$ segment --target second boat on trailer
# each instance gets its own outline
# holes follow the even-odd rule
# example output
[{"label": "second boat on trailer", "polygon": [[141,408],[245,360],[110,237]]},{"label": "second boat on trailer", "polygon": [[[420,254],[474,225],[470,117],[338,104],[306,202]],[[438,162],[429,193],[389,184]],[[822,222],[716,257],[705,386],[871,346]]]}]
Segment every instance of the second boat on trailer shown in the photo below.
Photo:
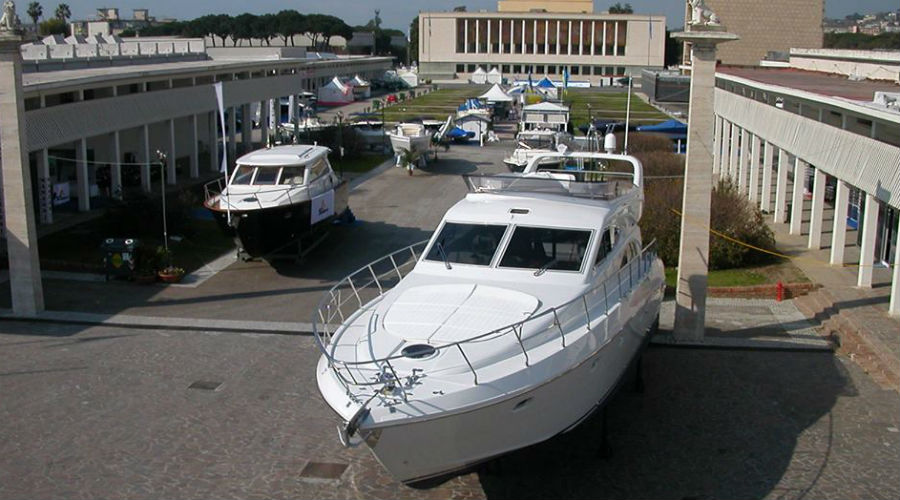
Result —
[{"label": "second boat on trailer", "polygon": [[[664,287],[663,267],[652,245],[643,246],[638,225],[643,203],[642,165],[631,156],[599,153],[550,153],[532,158],[524,173],[465,177],[470,193],[446,213],[431,239],[384,257],[342,280],[326,294],[313,317],[315,336],[322,352],[317,368],[318,386],[325,400],[343,420],[338,432],[344,445],[362,438],[382,464],[399,480],[411,482],[445,474],[544,440],[575,426],[604,402],[645,344],[648,334],[657,324]],[[548,160],[562,164],[567,170],[541,170]],[[612,172],[623,166],[630,167],[628,173]]]}]

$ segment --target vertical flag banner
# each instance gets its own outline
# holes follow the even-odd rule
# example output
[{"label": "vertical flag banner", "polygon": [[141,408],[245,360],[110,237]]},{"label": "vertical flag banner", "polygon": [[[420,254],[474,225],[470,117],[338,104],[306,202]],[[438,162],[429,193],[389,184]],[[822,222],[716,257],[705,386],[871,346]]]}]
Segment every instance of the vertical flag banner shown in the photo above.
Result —
[{"label": "vertical flag banner", "polygon": [[[220,171],[224,172],[226,181],[226,187],[229,178],[228,171],[228,162],[227,155],[228,151],[227,144],[227,133],[225,129],[224,98],[223,100],[223,87],[222,82],[216,82],[214,85],[216,96],[219,115],[220,125],[223,140],[222,157]],[[227,214],[227,219],[229,223],[231,222],[230,211],[230,203],[226,200],[222,200],[225,201]]]}]

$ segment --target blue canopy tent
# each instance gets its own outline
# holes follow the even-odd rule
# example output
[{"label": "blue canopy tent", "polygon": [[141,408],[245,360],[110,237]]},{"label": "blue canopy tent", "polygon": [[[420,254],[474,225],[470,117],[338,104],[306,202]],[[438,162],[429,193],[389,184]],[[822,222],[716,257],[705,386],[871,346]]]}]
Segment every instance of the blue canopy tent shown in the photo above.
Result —
[{"label": "blue canopy tent", "polygon": [[486,107],[477,99],[475,98],[469,98],[456,109],[459,111],[464,111],[476,109],[482,109]]}]

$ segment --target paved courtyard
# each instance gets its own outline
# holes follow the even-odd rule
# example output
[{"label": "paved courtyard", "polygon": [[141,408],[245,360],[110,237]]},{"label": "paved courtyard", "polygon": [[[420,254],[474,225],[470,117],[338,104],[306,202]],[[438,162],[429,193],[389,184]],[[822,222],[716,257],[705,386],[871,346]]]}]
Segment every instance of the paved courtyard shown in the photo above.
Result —
[{"label": "paved courtyard", "polygon": [[[651,347],[644,359],[646,391],[638,395],[627,384],[608,406],[612,455],[603,459],[599,453],[601,418],[592,418],[572,432],[505,457],[489,469],[471,471],[419,490],[395,483],[365,448],[343,449],[334,430],[339,421],[318,395],[313,374],[317,352],[311,337],[175,331],[2,322],[0,333],[0,498],[674,498],[897,498],[900,492],[896,471],[900,468],[897,392],[880,390],[854,363],[827,353]],[[315,477],[311,463],[336,464],[337,477]],[[221,383],[216,390],[189,387],[196,382]]]}]

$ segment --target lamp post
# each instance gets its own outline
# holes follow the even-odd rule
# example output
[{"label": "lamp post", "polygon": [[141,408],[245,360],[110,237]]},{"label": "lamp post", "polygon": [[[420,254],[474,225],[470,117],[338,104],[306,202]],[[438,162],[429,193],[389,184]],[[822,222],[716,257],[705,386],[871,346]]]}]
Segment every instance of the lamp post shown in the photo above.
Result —
[{"label": "lamp post", "polygon": [[[169,251],[168,246],[167,225],[166,202],[166,192],[165,175],[167,159],[167,154],[161,150],[157,150],[156,155],[160,166],[161,184],[162,213],[163,231],[163,240],[165,252],[168,260]],[[170,262],[166,262],[167,266],[172,264]]]}]

